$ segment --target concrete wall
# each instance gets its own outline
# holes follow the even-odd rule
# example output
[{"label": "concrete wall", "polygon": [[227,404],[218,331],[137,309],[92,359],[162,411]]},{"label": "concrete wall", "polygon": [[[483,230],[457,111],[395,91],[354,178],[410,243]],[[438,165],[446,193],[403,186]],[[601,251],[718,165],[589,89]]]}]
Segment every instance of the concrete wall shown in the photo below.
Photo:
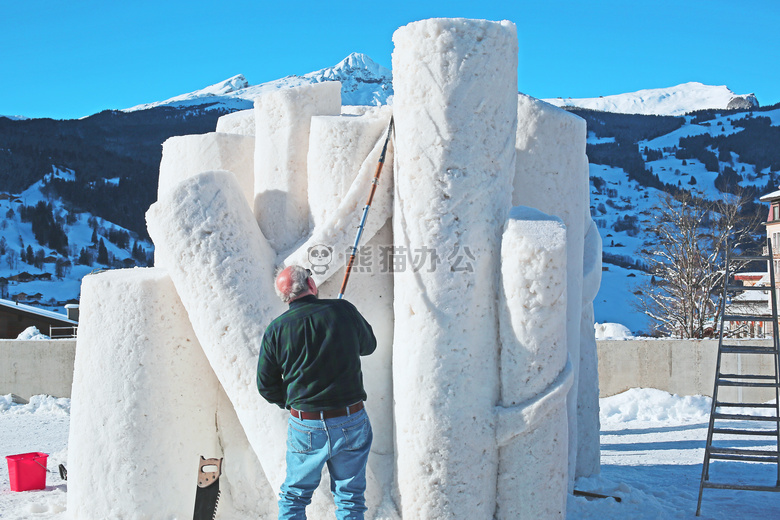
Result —
[{"label": "concrete wall", "polygon": [[[598,350],[600,398],[617,394],[634,387],[659,389],[680,395],[712,395],[718,344],[718,340],[653,340],[610,341],[598,341]],[[721,373],[750,373],[773,375],[772,356],[751,354],[723,354],[721,364]],[[774,389],[721,387],[718,400],[744,402],[764,402],[775,398]],[[758,345],[771,347],[771,340],[728,340],[730,345]]]},{"label": "concrete wall", "polygon": [[0,395],[15,394],[26,399],[33,395],[44,394],[60,397],[70,397],[75,356],[76,339],[62,339],[60,340],[36,340],[32,341],[16,340],[0,340]]},{"label": "concrete wall", "polygon": [[[661,389],[677,395],[712,395],[718,340],[616,340],[598,342],[599,381],[600,397],[612,396],[634,387]],[[13,393],[25,398],[39,394],[45,394],[61,397],[70,397],[76,344],[76,339],[31,341],[0,340],[0,395]],[[749,373],[774,374],[770,355],[737,354],[724,355],[722,371],[732,373]],[[724,388],[721,394],[722,400],[767,401],[775,397],[772,389],[752,389]],[[730,344],[771,345],[771,340],[731,340]]]}]

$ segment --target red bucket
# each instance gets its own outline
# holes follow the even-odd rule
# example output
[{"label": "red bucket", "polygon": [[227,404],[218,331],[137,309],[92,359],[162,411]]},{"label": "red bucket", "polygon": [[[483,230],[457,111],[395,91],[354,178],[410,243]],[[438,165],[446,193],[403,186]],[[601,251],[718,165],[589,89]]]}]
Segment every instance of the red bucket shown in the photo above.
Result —
[{"label": "red bucket", "polygon": [[47,454],[38,452],[32,452],[23,454],[6,456],[8,467],[11,491],[16,491],[37,490],[44,489],[46,485],[46,474]]}]

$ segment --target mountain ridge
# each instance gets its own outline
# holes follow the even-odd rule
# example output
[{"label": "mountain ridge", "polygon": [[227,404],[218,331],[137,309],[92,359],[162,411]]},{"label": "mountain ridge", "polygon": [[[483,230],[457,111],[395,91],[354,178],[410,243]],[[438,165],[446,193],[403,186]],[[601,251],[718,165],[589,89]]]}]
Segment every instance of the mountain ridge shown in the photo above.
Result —
[{"label": "mountain ridge", "polygon": [[279,89],[326,81],[340,81],[342,85],[342,105],[385,105],[392,94],[392,75],[390,70],[378,64],[365,54],[352,53],[336,65],[305,74],[301,76],[293,75],[257,85],[250,85],[244,76],[240,74],[201,89],[160,101],[138,105],[121,110],[125,112],[130,112],[163,106],[178,107],[192,107],[208,104],[207,109],[242,110],[252,108],[254,99],[266,92]]}]

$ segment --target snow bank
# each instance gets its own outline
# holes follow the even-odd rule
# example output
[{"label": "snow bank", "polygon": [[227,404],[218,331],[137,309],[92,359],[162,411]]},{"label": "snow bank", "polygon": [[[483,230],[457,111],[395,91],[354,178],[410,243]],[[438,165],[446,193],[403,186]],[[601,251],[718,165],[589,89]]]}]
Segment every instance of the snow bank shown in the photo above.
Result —
[{"label": "snow bank", "polygon": [[193,334],[171,280],[161,269],[152,268],[110,271],[85,277],[82,284],[81,315],[75,362],[68,460],[68,511],[71,519],[187,517],[192,514],[199,455],[218,452],[215,423],[217,381],[197,343],[191,341]]},{"label": "snow bank", "polygon": [[595,323],[593,324],[596,339],[603,340],[629,339],[633,337],[631,331],[624,325],[617,323]]},{"label": "snow bank", "polygon": [[460,19],[431,19],[403,26],[393,35],[394,113],[396,128],[396,189],[393,221],[395,246],[402,255],[425,256],[418,270],[409,265],[395,271],[395,321],[393,355],[393,383],[395,403],[397,472],[403,518],[492,518],[495,508],[498,449],[496,445],[494,408],[498,397],[498,336],[495,298],[499,260],[495,254],[509,206],[515,156],[513,144],[516,128],[517,37],[514,24]]},{"label": "snow bank", "polygon": [[564,373],[568,357],[566,341],[566,231],[561,221],[529,208],[512,209],[504,231],[501,246],[501,289],[499,293],[500,357],[500,379],[501,385],[498,428],[499,458],[496,519],[535,518],[553,519],[565,517],[567,483],[567,425],[565,396],[573,381],[571,369]]},{"label": "snow bank", "polygon": [[677,424],[695,422],[708,422],[711,408],[711,398],[704,396],[677,396],[661,390],[633,388],[627,391],[617,395],[601,399],[600,419],[604,427],[611,429],[618,425],[631,422],[666,423],[673,423]]},{"label": "snow bank", "polygon": [[272,247],[278,251],[286,250],[307,234],[309,227],[307,164],[311,118],[315,115],[339,115],[341,110],[341,84],[337,82],[324,82],[265,93],[255,100],[255,131],[256,135],[255,190],[254,210],[257,221]]},{"label": "snow bank", "polygon": [[16,339],[21,340],[47,340],[51,338],[43,334],[34,326],[30,326],[23,331],[18,335]]}]

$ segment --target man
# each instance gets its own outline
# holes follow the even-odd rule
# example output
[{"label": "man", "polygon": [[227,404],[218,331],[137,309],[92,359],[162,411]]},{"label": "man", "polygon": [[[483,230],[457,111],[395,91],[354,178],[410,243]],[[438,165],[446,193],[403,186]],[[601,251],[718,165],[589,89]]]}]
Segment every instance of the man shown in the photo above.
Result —
[{"label": "man", "polygon": [[319,483],[323,466],[327,463],[331,481],[331,488],[337,508],[337,519],[363,519],[365,510],[366,465],[373,436],[369,419],[363,407],[366,394],[363,386],[360,357],[371,354],[376,349],[376,340],[371,327],[353,305],[345,300],[318,299],[318,290],[309,270],[298,266],[290,266],[280,272],[275,283],[277,293],[284,302],[289,303],[289,309],[273,321],[265,330],[258,362],[257,383],[260,394],[268,401],[290,410],[286,456],[287,476],[280,493],[278,519],[305,519],[305,509]]}]

